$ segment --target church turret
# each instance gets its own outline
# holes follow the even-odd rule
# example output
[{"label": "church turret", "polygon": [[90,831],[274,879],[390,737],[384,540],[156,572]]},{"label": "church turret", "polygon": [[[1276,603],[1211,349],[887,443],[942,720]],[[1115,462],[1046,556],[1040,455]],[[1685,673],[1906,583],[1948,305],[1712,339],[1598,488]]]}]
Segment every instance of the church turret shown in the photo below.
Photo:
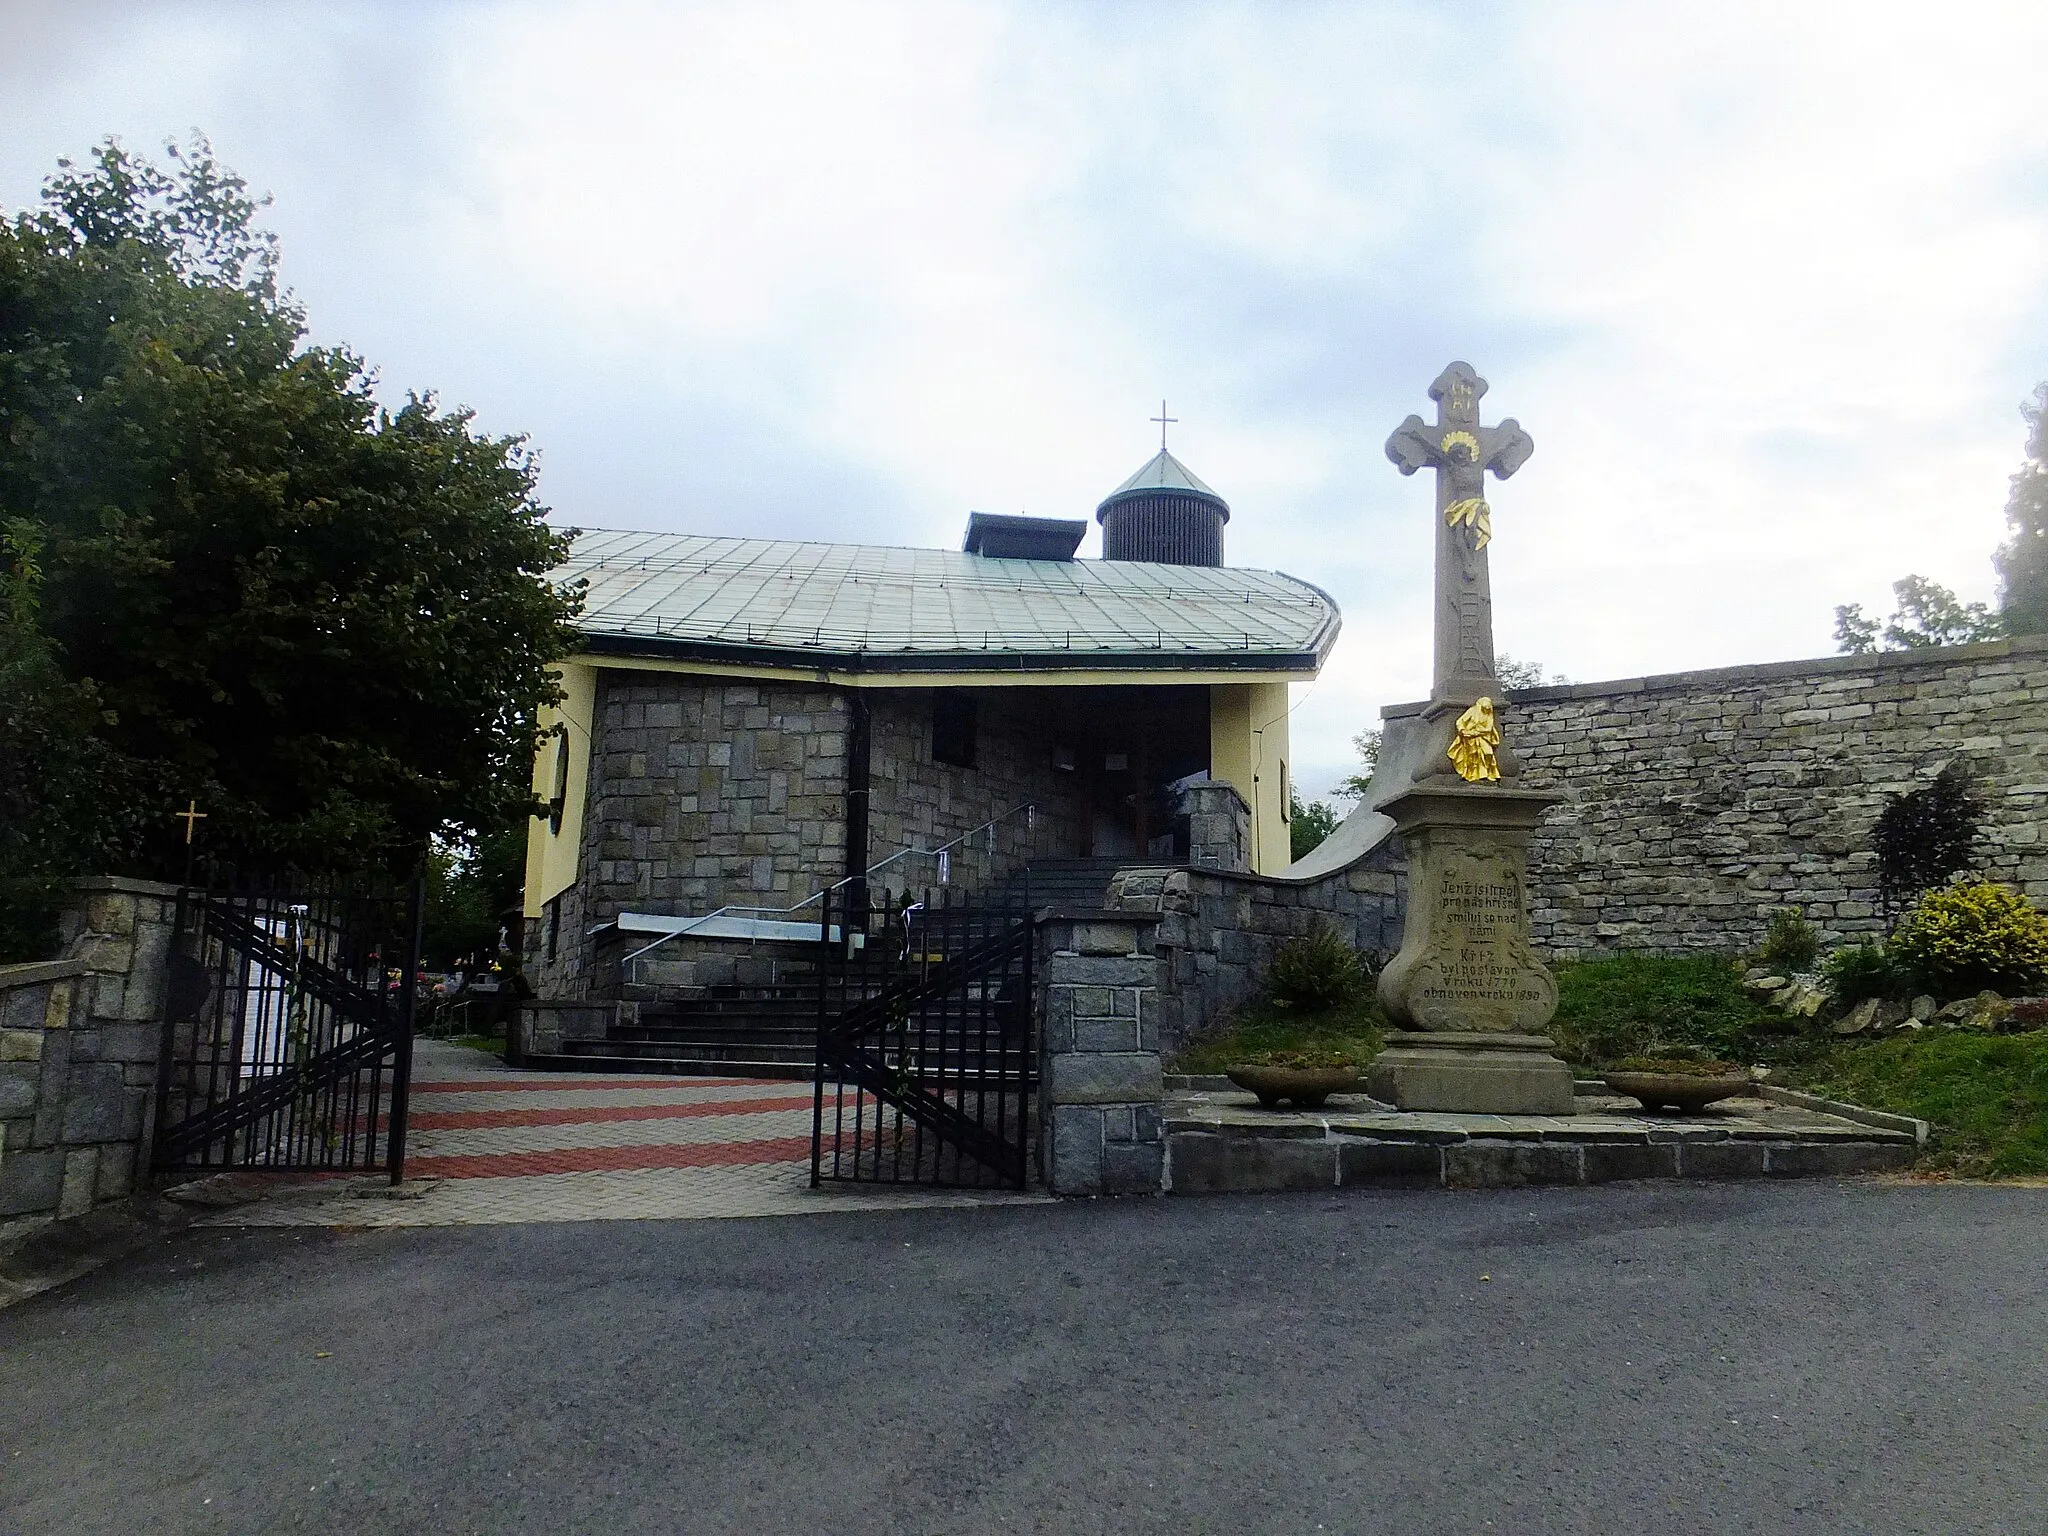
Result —
[{"label": "church turret", "polygon": [[1223,524],[1229,519],[1229,504],[1166,450],[1162,434],[1162,450],[1099,505],[1097,516],[1104,529],[1103,558],[1107,560],[1143,561],[1218,567],[1223,564]]}]

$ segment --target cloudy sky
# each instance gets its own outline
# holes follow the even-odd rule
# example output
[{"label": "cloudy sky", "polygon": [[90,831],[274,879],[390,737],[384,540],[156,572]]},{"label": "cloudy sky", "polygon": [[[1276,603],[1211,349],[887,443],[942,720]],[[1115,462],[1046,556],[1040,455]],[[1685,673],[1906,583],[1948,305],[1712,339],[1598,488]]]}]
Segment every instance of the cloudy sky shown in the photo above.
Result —
[{"label": "cloudy sky", "polygon": [[969,509],[1084,516],[1157,445],[1148,417],[1171,401],[1175,451],[1232,502],[1229,559],[1313,579],[1345,608],[1345,634],[1322,682],[1296,691],[1296,772],[1313,793],[1346,769],[1352,732],[1428,686],[1429,488],[1390,467],[1381,445],[1446,361],[1465,357],[1492,381],[1488,416],[1515,415],[1537,442],[1535,458],[1493,497],[1499,645],[1579,680],[1828,653],[1834,603],[1888,609],[1890,580],[1917,571],[1983,600],[2024,433],[2015,407],[2048,372],[2048,5],[1782,4],[876,4],[148,3],[0,0],[0,207],[28,204],[56,160],[113,133],[141,149],[197,127],[274,205],[286,273],[321,341],[348,342],[378,365],[386,394],[430,388],[543,450],[545,497],[566,524],[955,545]]}]

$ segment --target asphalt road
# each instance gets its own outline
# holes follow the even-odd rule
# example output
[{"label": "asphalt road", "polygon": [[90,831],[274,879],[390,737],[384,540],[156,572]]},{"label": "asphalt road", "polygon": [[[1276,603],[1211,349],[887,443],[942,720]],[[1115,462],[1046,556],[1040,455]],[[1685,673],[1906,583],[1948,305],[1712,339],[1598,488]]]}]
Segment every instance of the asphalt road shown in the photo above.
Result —
[{"label": "asphalt road", "polygon": [[1810,1184],[1224,1198],[765,1219],[338,1232],[192,1232],[0,1314],[0,1529],[9,1532],[1317,1532],[1933,1532],[2048,1533],[2048,1191]]}]

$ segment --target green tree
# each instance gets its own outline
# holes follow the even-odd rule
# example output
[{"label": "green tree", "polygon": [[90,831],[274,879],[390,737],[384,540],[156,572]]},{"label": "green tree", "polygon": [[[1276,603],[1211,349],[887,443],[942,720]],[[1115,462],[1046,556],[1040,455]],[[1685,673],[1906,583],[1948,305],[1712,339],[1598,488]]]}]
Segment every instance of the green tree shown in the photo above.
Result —
[{"label": "green tree", "polygon": [[1876,620],[1865,616],[1859,604],[1839,605],[1835,611],[1835,637],[1841,654],[1870,654],[1882,650],[1890,651],[1960,645],[1999,638],[2007,632],[2004,618],[1981,603],[1962,603],[1950,589],[1917,575],[1910,575],[1894,583],[1895,611],[1881,632]]},{"label": "green tree", "polygon": [[2031,634],[2048,632],[2048,381],[2037,386],[2032,404],[2020,407],[2030,429],[2024,462],[2013,478],[2006,513],[2012,536],[1993,557],[2001,577],[2000,610],[2009,632]]},{"label": "green tree", "polygon": [[[523,439],[474,433],[471,414],[416,395],[394,411],[379,406],[367,364],[345,349],[307,346],[303,311],[276,287],[276,240],[254,224],[258,205],[198,138],[163,168],[107,140],[83,167],[61,161],[37,209],[0,218],[0,513],[39,554],[37,640],[79,698],[90,698],[97,768],[140,765],[113,789],[128,807],[124,867],[175,874],[180,857],[170,813],[196,795],[215,849],[239,858],[311,866],[413,863],[433,834],[463,837],[519,825],[527,811],[535,708],[555,695],[547,667],[570,646],[580,595],[546,582],[568,544],[533,498],[537,466]],[[63,751],[30,743],[28,777],[46,782],[62,771]]]},{"label": "green tree", "polygon": [[1495,678],[1508,691],[1551,686],[1566,686],[1571,680],[1562,673],[1549,674],[1541,662],[1524,663],[1504,652],[1498,655],[1495,668]]},{"label": "green tree", "polygon": [[[1353,746],[1359,757],[1360,767],[1340,780],[1332,792],[1334,798],[1345,800],[1362,800],[1368,792],[1381,755],[1383,732],[1381,727],[1368,727],[1353,737]],[[1567,685],[1571,680],[1562,673],[1549,674],[1541,662],[1524,663],[1502,652],[1497,658],[1495,676],[1505,690]]]},{"label": "green tree", "polygon": [[0,960],[40,956],[50,949],[55,896],[68,874],[114,856],[135,836],[138,808],[162,796],[147,766],[122,758],[94,734],[103,716],[93,688],[65,677],[54,646],[40,626],[41,540],[35,524],[17,517],[0,526]]},{"label": "green tree", "polygon": [[1327,801],[1305,801],[1297,789],[1290,785],[1290,851],[1292,860],[1299,860],[1326,840],[1342,818]]},{"label": "green tree", "polygon": [[465,962],[485,966],[495,954],[508,911],[519,905],[523,895],[527,829],[523,821],[462,842],[437,838],[428,852],[423,952],[426,963],[438,969],[452,968]]},{"label": "green tree", "polygon": [[1354,750],[1358,753],[1361,766],[1358,770],[1344,777],[1333,791],[1333,796],[1340,799],[1361,800],[1366,794],[1379,761],[1383,739],[1383,728],[1369,727],[1358,733],[1353,739]]}]

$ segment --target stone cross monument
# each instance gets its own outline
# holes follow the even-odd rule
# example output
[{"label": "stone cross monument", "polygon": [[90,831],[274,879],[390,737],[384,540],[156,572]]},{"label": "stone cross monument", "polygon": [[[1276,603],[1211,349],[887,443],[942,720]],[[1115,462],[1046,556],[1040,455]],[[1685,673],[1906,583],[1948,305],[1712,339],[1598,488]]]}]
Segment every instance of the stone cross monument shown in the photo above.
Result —
[{"label": "stone cross monument", "polygon": [[1526,865],[1530,833],[1557,796],[1519,787],[1520,766],[1499,718],[1487,552],[1493,532],[1484,476],[1510,476],[1533,452],[1533,443],[1511,418],[1491,427],[1480,424],[1478,404],[1488,385],[1465,363],[1452,363],[1429,388],[1439,410],[1435,427],[1412,415],[1388,439],[1387,454],[1405,475],[1432,468],[1437,474],[1434,679],[1411,783],[1379,808],[1394,819],[1409,856],[1408,900],[1401,949],[1380,975],[1379,997],[1396,1029],[1369,1073],[1368,1092],[1403,1109],[1493,1113],[1570,1114],[1573,1109],[1571,1075],[1540,1031],[1556,1011],[1556,985],[1530,942]]}]

